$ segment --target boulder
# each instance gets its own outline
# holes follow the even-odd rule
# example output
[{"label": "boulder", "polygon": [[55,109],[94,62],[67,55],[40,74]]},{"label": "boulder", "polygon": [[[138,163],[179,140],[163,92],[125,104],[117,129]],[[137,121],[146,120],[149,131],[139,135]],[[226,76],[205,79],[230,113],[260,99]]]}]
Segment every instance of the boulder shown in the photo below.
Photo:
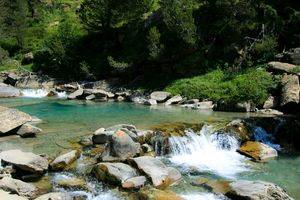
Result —
[{"label": "boulder", "polygon": [[186,104],[195,104],[199,102],[199,99],[190,99],[188,100],[187,100],[183,103]]},{"label": "boulder", "polygon": [[289,109],[296,109],[293,107],[298,105],[296,104],[299,104],[299,95],[300,91],[299,78],[297,75],[289,75],[285,74],[282,79],[281,81],[282,87],[281,99],[280,106]]},{"label": "boulder", "polygon": [[268,64],[269,70],[282,73],[288,73],[292,72],[295,67],[296,69],[296,65],[291,64],[287,63],[279,62],[273,61],[275,62],[269,62]]},{"label": "boulder", "polygon": [[277,151],[273,148],[267,145],[260,142],[248,141],[247,141],[237,150],[238,152],[253,159],[258,162],[265,161],[271,158],[274,158],[278,156]]},{"label": "boulder", "polygon": [[57,185],[63,188],[68,189],[84,189],[84,190],[88,189],[87,184],[85,181],[85,180],[77,178],[70,178],[66,179],[62,179],[58,181],[57,180]]},{"label": "boulder", "polygon": [[272,183],[260,181],[237,180],[229,184],[230,188],[230,189],[225,195],[231,199],[234,200],[239,200],[243,199],[252,200],[294,200],[286,193],[287,192],[278,186]]},{"label": "boulder", "polygon": [[183,98],[179,95],[177,95],[169,99],[165,102],[165,105],[177,104],[183,100]]},{"label": "boulder", "polygon": [[47,159],[35,154],[28,152],[24,152],[20,150],[7,150],[9,151],[4,151],[0,153],[0,158],[3,162],[1,163],[10,164],[23,171],[26,172],[37,174],[41,175],[41,174],[45,173],[48,168],[48,163]]},{"label": "boulder", "polygon": [[241,103],[237,103],[235,106],[235,111],[240,112],[249,112],[255,110],[253,109],[252,108],[251,102],[239,102]]},{"label": "boulder", "polygon": [[93,94],[89,95],[86,97],[86,100],[93,100],[97,97]]},{"label": "boulder", "polygon": [[105,91],[105,90],[100,89],[96,89],[92,91],[92,94],[94,94],[96,98],[97,99],[101,99],[105,97],[106,98],[112,98],[116,95],[110,92]]},{"label": "boulder", "polygon": [[69,97],[66,98],[71,99],[76,99],[81,98],[82,94],[83,96],[84,90],[81,88],[79,88],[79,89],[67,96]]},{"label": "boulder", "polygon": [[300,47],[292,49],[291,49],[288,51],[286,51],[277,55],[276,54],[276,58],[280,61],[285,62],[292,63],[296,65],[300,65]]},{"label": "boulder", "polygon": [[38,197],[39,198],[34,199],[37,200],[73,200],[73,199],[68,193],[58,192],[54,192],[52,193],[48,193]]},{"label": "boulder", "polygon": [[20,90],[12,86],[4,84],[5,83],[0,83],[0,98],[15,97],[17,97],[21,95],[21,94]]},{"label": "boulder", "polygon": [[150,98],[157,101],[159,103],[165,102],[167,99],[171,97],[171,93],[162,91],[154,91],[156,92],[152,92],[150,95]]},{"label": "boulder", "polygon": [[65,91],[64,92],[72,93],[76,91],[77,89],[78,91],[78,84],[76,83],[74,84],[67,84],[61,85],[56,87],[56,90],[61,92]]},{"label": "boulder", "polygon": [[93,144],[104,144],[108,142],[109,136],[110,134],[111,136],[111,132],[106,131],[104,128],[99,128],[101,129],[96,130],[93,135],[92,138]]},{"label": "boulder", "polygon": [[3,190],[0,190],[0,199],[3,200],[28,200],[27,198],[19,196],[15,194],[10,194],[10,193]]},{"label": "boulder", "polygon": [[140,94],[133,94],[129,97],[129,101],[135,103],[139,104],[143,104],[147,101],[145,97]]},{"label": "boulder", "polygon": [[175,169],[176,168],[167,167],[158,159],[153,157],[147,156],[141,156],[143,157],[132,158],[133,162],[137,165],[138,168],[150,177],[155,188],[164,188],[172,184],[181,179],[181,175],[180,172]]},{"label": "boulder", "polygon": [[122,185],[123,188],[128,189],[140,188],[144,186],[146,181],[147,181],[145,176],[138,176],[136,177],[130,178],[123,182]]},{"label": "boulder", "polygon": [[243,121],[239,119],[237,119],[230,122],[230,123],[226,125],[225,130],[225,131],[231,133],[229,134],[233,134],[236,138],[242,142],[247,141],[251,139],[253,135],[251,127],[250,127]]},{"label": "boulder", "polygon": [[14,73],[8,73],[6,76],[4,81],[2,81],[6,84],[10,85],[15,86],[16,83],[20,77],[16,74]]},{"label": "boulder", "polygon": [[80,152],[76,150],[73,150],[65,154],[59,156],[53,161],[50,164],[51,169],[55,171],[59,171],[61,170],[68,169],[73,162],[77,160],[80,156]]},{"label": "boulder", "polygon": [[152,105],[157,105],[157,101],[153,99],[149,99],[145,101],[144,104],[145,105],[154,106]]},{"label": "boulder", "polygon": [[17,132],[17,134],[21,136],[22,137],[34,137],[38,134],[42,132],[42,130],[30,124],[26,123],[22,125]]},{"label": "boulder", "polygon": [[96,178],[102,181],[107,181],[113,184],[121,185],[122,183],[128,179],[135,177],[138,175],[135,169],[128,165],[123,163],[110,163],[106,162],[104,163],[100,163],[95,166],[93,170],[94,174],[95,174]]},{"label": "boulder", "polygon": [[36,196],[37,198],[38,190],[34,185],[33,185],[19,180],[7,177],[5,177],[0,180],[0,189],[6,191],[16,194],[17,194],[20,196],[27,197],[25,198],[34,199]]},{"label": "boulder", "polygon": [[23,112],[19,111],[15,109],[12,109],[0,106],[0,135],[3,134],[5,134],[19,127],[27,122],[29,122],[32,120],[31,116]]},{"label": "boulder", "polygon": [[264,109],[271,109],[276,107],[277,106],[277,102],[275,98],[276,97],[270,96],[265,102],[263,106]]},{"label": "boulder", "polygon": [[138,195],[133,199],[139,199],[156,200],[184,200],[186,199],[182,197],[172,191],[168,190],[162,190],[150,188],[145,188],[141,190],[140,189],[139,193],[135,194]]},{"label": "boulder", "polygon": [[193,108],[196,109],[205,110],[209,110],[214,108],[214,105],[212,101],[204,101],[200,102],[193,104]]}]

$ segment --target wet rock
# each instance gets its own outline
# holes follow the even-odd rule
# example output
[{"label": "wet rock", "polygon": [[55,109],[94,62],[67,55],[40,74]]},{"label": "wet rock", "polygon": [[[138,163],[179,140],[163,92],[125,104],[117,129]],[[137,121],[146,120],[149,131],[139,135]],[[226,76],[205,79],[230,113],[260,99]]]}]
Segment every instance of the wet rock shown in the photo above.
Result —
[{"label": "wet rock", "polygon": [[147,144],[143,144],[142,146],[141,144],[141,147],[144,153],[147,153],[153,151],[153,147],[151,145]]},{"label": "wet rock", "polygon": [[69,194],[61,192],[55,192],[51,193],[45,194],[41,196],[40,196],[34,200],[73,200],[73,199]]},{"label": "wet rock", "polygon": [[183,200],[185,199],[181,197],[172,191],[168,190],[164,190],[152,189],[146,188],[137,193],[138,196],[134,198],[136,199],[140,199],[155,200]]},{"label": "wet rock", "polygon": [[242,145],[237,151],[240,153],[253,159],[256,161],[265,161],[271,158],[274,158],[278,156],[277,153],[277,151],[271,147],[259,142],[248,141]]},{"label": "wet rock", "polygon": [[150,143],[151,141],[152,136],[154,135],[154,131],[150,130],[137,130],[136,132],[137,138],[136,138],[138,142],[142,144],[145,143]]},{"label": "wet rock", "polygon": [[72,93],[76,91],[77,89],[78,91],[78,84],[76,83],[74,84],[67,84],[61,85],[56,87],[56,90],[61,92],[66,91],[64,92]]},{"label": "wet rock", "polygon": [[92,91],[92,94],[94,94],[97,100],[98,99],[108,98],[112,98],[116,95],[110,92],[108,92],[104,90],[100,89],[96,89]]},{"label": "wet rock", "polygon": [[181,175],[179,171],[178,171],[174,168],[170,167],[166,167],[159,159],[148,156],[141,156],[143,157],[132,158],[133,161],[137,166],[140,170],[147,174],[151,179],[154,186],[154,187],[159,188],[164,188],[172,184],[181,179]]},{"label": "wet rock", "polygon": [[119,130],[114,133],[111,138],[111,151],[112,155],[118,157],[122,159],[125,159],[133,157],[139,153],[140,151],[140,144],[133,141],[131,137],[125,132],[121,130]]},{"label": "wet rock", "polygon": [[225,195],[231,199],[234,200],[246,199],[249,200],[293,200],[283,189],[276,185],[272,183],[260,181],[253,181],[239,180],[233,182],[229,184],[230,188],[230,189]]},{"label": "wet rock", "polygon": [[18,150],[7,150],[9,151],[4,151],[0,153],[0,158],[3,164],[4,163],[9,164],[14,166],[19,170],[32,173],[41,175],[42,174],[48,169],[48,163],[47,159],[35,154]]},{"label": "wet rock", "polygon": [[0,98],[15,97],[17,97],[21,95],[21,94],[20,90],[12,86],[4,84],[5,83],[0,83]]},{"label": "wet rock", "polygon": [[277,105],[277,100],[274,98],[276,97],[270,96],[265,102],[263,106],[264,109],[271,109],[276,107]]},{"label": "wet rock", "polygon": [[205,110],[210,110],[214,108],[214,105],[212,101],[202,101],[202,102],[190,103],[182,105],[182,107],[190,108],[194,109]]},{"label": "wet rock", "polygon": [[133,94],[129,97],[129,101],[137,104],[143,104],[147,101],[145,97],[143,95],[139,94]]},{"label": "wet rock", "polygon": [[70,178],[66,179],[60,180],[57,182],[58,186],[68,189],[82,189],[87,190],[88,188],[86,184],[85,180],[77,178]]},{"label": "wet rock", "polygon": [[199,99],[190,99],[186,101],[185,100],[184,104],[195,104],[199,102]]},{"label": "wet rock", "polygon": [[92,146],[93,145],[92,136],[85,136],[81,137],[81,138],[79,142],[79,144],[85,147],[90,146]]},{"label": "wet rock", "polygon": [[225,128],[225,132],[230,132],[228,133],[232,134],[238,139],[242,142],[243,142],[247,141],[251,139],[253,134],[251,128],[243,121],[239,119],[231,121],[229,124],[227,124]]},{"label": "wet rock", "polygon": [[235,111],[240,112],[250,112],[254,110],[252,107],[251,102],[239,102],[241,103],[237,103],[235,106]]},{"label": "wet rock", "polygon": [[55,160],[51,162],[50,166],[52,170],[57,171],[68,169],[72,163],[76,161],[79,157],[80,156],[80,152],[76,150],[73,150],[65,154],[58,156]]},{"label": "wet rock", "polygon": [[50,90],[46,96],[48,97],[52,97],[57,96],[57,92],[53,89],[51,90]]},{"label": "wet rock", "polygon": [[93,94],[91,94],[87,96],[86,99],[87,100],[93,100],[97,97]]},{"label": "wet rock", "polygon": [[128,189],[140,188],[144,186],[146,181],[146,177],[144,176],[138,176],[136,177],[130,178],[125,181],[122,183],[122,187]]},{"label": "wet rock", "polygon": [[121,96],[119,96],[116,98],[117,99],[115,100],[120,102],[121,101],[125,101],[125,97]]},{"label": "wet rock", "polygon": [[3,200],[1,199],[6,200],[28,200],[27,198],[19,196],[15,194],[10,194],[10,193],[3,190],[0,190],[0,199]]},{"label": "wet rock", "polygon": [[49,90],[53,88],[54,88],[57,83],[55,79],[50,78],[46,76],[41,76],[34,74],[30,74],[32,75],[23,76],[19,79],[18,80],[15,86],[19,88],[24,88],[39,89],[43,88]]},{"label": "wet rock", "polygon": [[31,116],[23,112],[19,111],[15,109],[12,109],[0,106],[0,135],[5,134],[19,127],[27,122],[29,122],[32,120]]},{"label": "wet rock", "polygon": [[20,196],[22,196],[30,199],[34,199],[38,194],[38,189],[33,185],[19,180],[7,177],[5,177],[0,180],[0,189],[6,191],[16,194],[17,194]]},{"label": "wet rock", "polygon": [[177,104],[183,100],[183,98],[179,95],[177,95],[169,99],[165,102],[165,105]]},{"label": "wet rock", "polygon": [[285,74],[282,79],[281,81],[282,87],[281,99],[280,106],[285,108],[286,110],[293,111],[297,110],[296,108],[299,103],[299,98],[300,98],[299,94],[300,92],[299,77],[296,75],[289,75]]},{"label": "wet rock", "polygon": [[202,186],[207,189],[215,193],[226,194],[230,189],[230,182],[225,180],[210,180],[210,181],[203,183],[203,185]]},{"label": "wet rock", "polygon": [[121,185],[123,182],[130,178],[132,178],[138,176],[138,175],[135,169],[128,165],[123,163],[109,163],[105,162],[107,163],[100,163],[95,166],[93,170],[94,173],[97,178],[98,179],[102,181],[107,181],[113,184]]},{"label": "wet rock", "polygon": [[71,99],[76,99],[81,98],[82,94],[83,96],[84,90],[81,88],[79,88],[79,89],[67,96],[69,97],[66,98]]},{"label": "wet rock", "polygon": [[22,137],[34,137],[38,134],[42,132],[42,130],[30,124],[26,123],[27,124],[23,124],[19,129],[17,132],[17,134],[21,136]]},{"label": "wet rock", "polygon": [[274,62],[269,62],[268,64],[269,70],[282,73],[287,73],[292,72],[295,67],[296,69],[296,65],[291,64],[287,63],[272,61]]},{"label": "wet rock", "polygon": [[149,99],[145,101],[144,104],[145,105],[154,106],[152,105],[157,105],[157,101],[153,99]]},{"label": "wet rock", "polygon": [[162,103],[166,101],[171,97],[171,93],[162,91],[154,91],[156,92],[153,92],[150,94],[150,98],[157,101],[158,103]]},{"label": "wet rock", "polygon": [[20,77],[18,75],[14,73],[9,72],[5,77],[4,83],[10,85],[15,86],[16,83]]},{"label": "wet rock", "polygon": [[106,129],[106,131],[117,131],[122,129],[126,129],[130,131],[134,132],[138,129],[133,125],[129,124],[117,124],[119,125],[112,126]]},{"label": "wet rock", "polygon": [[93,135],[92,138],[93,144],[104,144],[108,142],[109,136],[110,135],[113,133],[107,131],[103,128],[99,128],[101,129],[96,130]]},{"label": "wet rock", "polygon": [[279,110],[271,109],[259,109],[261,110],[257,110],[257,113],[265,115],[275,115],[273,116],[279,115],[283,115],[283,112],[277,111]]}]

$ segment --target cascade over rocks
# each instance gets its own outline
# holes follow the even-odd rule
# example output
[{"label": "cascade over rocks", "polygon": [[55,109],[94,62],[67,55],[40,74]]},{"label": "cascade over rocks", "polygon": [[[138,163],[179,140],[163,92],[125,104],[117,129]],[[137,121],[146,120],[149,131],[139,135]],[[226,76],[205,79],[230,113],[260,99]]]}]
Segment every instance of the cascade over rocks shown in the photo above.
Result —
[{"label": "cascade over rocks", "polygon": [[170,167],[166,167],[164,163],[162,163],[159,159],[148,156],[144,156],[140,157],[134,158],[131,160],[136,164],[138,168],[150,177],[155,188],[165,188],[181,179],[181,175],[179,171],[178,171],[174,168]]},{"label": "cascade over rocks", "polygon": [[17,169],[22,171],[36,174],[41,175],[47,171],[48,167],[48,163],[47,159],[35,154],[27,152],[24,152],[20,150],[7,150],[9,151],[4,151],[0,153],[0,158],[4,164],[10,164],[16,167]]},{"label": "cascade over rocks", "polygon": [[80,155],[80,151],[74,150],[71,151],[65,154],[59,156],[53,161],[50,164],[51,169],[55,171],[59,171],[61,170],[68,169],[72,163],[76,161],[79,157]]},{"label": "cascade over rocks", "polygon": [[265,144],[258,142],[248,141],[242,145],[237,151],[240,153],[253,159],[256,161],[260,162],[261,161],[265,161],[271,158],[277,157],[278,155],[276,150],[269,146]]},{"label": "cascade over rocks", "polygon": [[40,196],[34,200],[73,200],[73,199],[68,193],[58,192],[55,192],[51,193],[45,194],[41,196]]}]

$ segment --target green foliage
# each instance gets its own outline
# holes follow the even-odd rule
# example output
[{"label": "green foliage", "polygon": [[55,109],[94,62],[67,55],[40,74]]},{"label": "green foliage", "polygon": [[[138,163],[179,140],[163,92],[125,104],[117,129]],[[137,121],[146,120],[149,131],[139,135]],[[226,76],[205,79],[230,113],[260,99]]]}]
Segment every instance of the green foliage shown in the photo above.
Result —
[{"label": "green foliage", "polygon": [[161,45],[160,40],[161,35],[157,27],[153,27],[149,30],[149,34],[147,38],[148,40],[148,47],[150,60],[157,60],[162,53],[163,47],[163,45]]},{"label": "green foliage", "polygon": [[260,41],[255,43],[253,47],[252,54],[252,58],[256,60],[258,64],[259,63],[264,63],[274,59],[275,56],[277,51],[278,44],[275,37],[273,36],[267,36]]},{"label": "green foliage", "polygon": [[300,73],[300,66],[296,66],[291,72],[296,73]]},{"label": "green foliage", "polygon": [[207,99],[217,102],[223,101],[229,103],[234,103],[246,101],[250,100],[251,101],[258,104],[262,104],[266,100],[268,96],[268,91],[274,87],[275,83],[270,75],[266,72],[262,70],[249,70],[237,75],[233,76],[224,72],[220,70],[216,70],[201,76],[192,77],[194,78],[181,79],[174,82],[167,87],[166,86],[166,91],[168,91],[175,95],[176,94],[180,94],[188,98],[192,98]]}]

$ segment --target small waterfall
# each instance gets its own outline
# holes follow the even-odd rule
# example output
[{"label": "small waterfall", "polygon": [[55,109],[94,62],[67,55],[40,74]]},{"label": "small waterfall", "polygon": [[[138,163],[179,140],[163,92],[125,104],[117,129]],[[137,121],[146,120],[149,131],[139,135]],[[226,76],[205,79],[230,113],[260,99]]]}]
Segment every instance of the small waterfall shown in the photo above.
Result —
[{"label": "small waterfall", "polygon": [[[24,97],[33,98],[42,98],[47,97],[47,96],[49,92],[47,90],[43,89],[24,89],[22,90],[22,94]],[[57,92],[57,97],[60,98],[66,98],[66,92]]]},{"label": "small waterfall", "polygon": [[188,131],[185,137],[173,137],[169,138],[171,154],[170,161],[178,165],[182,165],[187,169],[193,169],[202,172],[208,172],[213,173],[219,176],[229,178],[234,178],[238,174],[245,171],[250,170],[244,162],[248,159],[236,152],[236,150],[239,146],[239,143],[237,139],[231,136],[223,134],[218,134],[213,132],[212,127],[208,126],[204,126],[198,135],[192,131]]},{"label": "small waterfall", "polygon": [[254,127],[253,129],[254,135],[254,137],[253,135],[255,141],[258,141],[263,143],[277,150],[281,150],[281,148],[279,144],[275,144],[273,143],[275,139],[273,135],[269,133],[264,129],[261,127]]}]

